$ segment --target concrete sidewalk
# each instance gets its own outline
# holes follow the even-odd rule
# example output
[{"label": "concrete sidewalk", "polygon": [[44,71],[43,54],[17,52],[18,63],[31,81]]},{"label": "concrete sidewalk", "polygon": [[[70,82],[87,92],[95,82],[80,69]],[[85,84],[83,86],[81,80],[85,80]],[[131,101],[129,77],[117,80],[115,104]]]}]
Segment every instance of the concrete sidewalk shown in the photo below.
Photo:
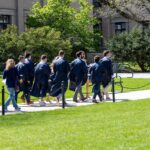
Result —
[{"label": "concrete sidewalk", "polygon": [[[34,102],[34,104],[30,106],[23,104],[19,104],[20,108],[21,106],[21,111],[19,112],[14,111],[14,108],[10,105],[8,108],[8,110],[10,111],[6,112],[6,116],[8,114],[12,114],[30,112],[48,111],[52,110],[61,109],[62,109],[61,105],[61,103],[59,107],[56,103],[57,102],[53,102],[50,104],[51,103],[46,103],[46,106],[41,107],[37,101],[35,104]],[[123,93],[119,93],[115,94],[116,102],[120,102],[124,101],[135,100],[147,99],[149,98],[150,100],[150,90],[144,90],[142,91],[131,92]],[[67,100],[67,104],[66,108],[82,106],[91,105],[93,104],[91,100],[90,99],[86,102],[76,103],[72,102],[71,98],[70,100]],[[112,100],[108,100],[110,101],[105,101],[108,102],[112,102]],[[0,116],[1,114],[1,106],[0,108]],[[109,96],[112,98],[112,95]]]},{"label": "concrete sidewalk", "polygon": [[[133,78],[150,78],[150,73],[133,73]],[[132,77],[132,74],[130,73],[118,73],[118,76],[120,76],[124,78],[128,77]]]},{"label": "concrete sidewalk", "polygon": [[119,93],[115,94],[116,102],[118,102],[128,100],[135,100],[148,99],[149,98],[150,100],[150,90],[142,90],[144,91],[139,91],[129,92]]},{"label": "concrete sidewalk", "polygon": [[[21,111],[15,111],[12,105],[11,104],[8,108],[8,111],[5,113],[6,115],[11,114],[18,114],[28,112],[33,112],[48,111],[53,110],[62,109],[62,103],[61,103],[58,105],[54,100],[52,103],[46,102],[46,105],[44,106],[39,106],[41,105],[37,102],[36,102],[33,104],[29,106],[30,105],[23,104],[19,104],[19,106],[21,109]],[[67,103],[66,108],[75,107],[81,106],[92,105],[93,103],[89,101],[85,102],[76,103],[70,100],[66,100]],[[2,113],[2,109],[0,105],[0,114],[1,112],[0,116]]]}]

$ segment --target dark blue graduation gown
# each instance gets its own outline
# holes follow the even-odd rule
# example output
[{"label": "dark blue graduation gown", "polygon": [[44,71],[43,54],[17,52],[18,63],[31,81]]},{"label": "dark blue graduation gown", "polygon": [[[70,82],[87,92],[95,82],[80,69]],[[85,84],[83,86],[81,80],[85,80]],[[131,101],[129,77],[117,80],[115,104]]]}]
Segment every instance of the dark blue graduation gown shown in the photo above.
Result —
[{"label": "dark blue graduation gown", "polygon": [[51,96],[55,96],[55,97],[59,95],[60,93],[61,95],[61,85],[63,80],[64,82],[64,88],[65,92],[66,92],[68,85],[68,75],[70,68],[69,63],[67,61],[60,57],[60,58],[54,61],[53,66],[54,73],[52,78],[52,82],[50,94]]},{"label": "dark blue graduation gown", "polygon": [[48,83],[49,77],[51,73],[51,71],[49,65],[46,63],[44,63],[40,62],[35,68],[34,73],[35,71],[35,79],[32,90],[31,95],[37,97],[45,97],[48,90]]},{"label": "dark blue graduation gown", "polygon": [[83,86],[85,84],[87,80],[88,68],[86,64],[82,59],[78,58],[74,60],[71,64],[71,69],[69,77],[71,82],[75,82],[76,86],[77,86],[82,83]]},{"label": "dark blue graduation gown", "polygon": [[20,77],[20,79],[27,80],[29,80],[29,74],[27,66],[23,63],[20,63],[20,62],[15,66],[17,70]]},{"label": "dark blue graduation gown", "polygon": [[102,81],[103,77],[105,71],[103,66],[102,63],[99,62],[97,63],[92,64],[89,71],[91,76],[91,80],[93,85],[93,91],[95,95],[96,94],[95,96],[94,94],[94,99],[95,99],[97,94],[100,96],[98,97],[101,97],[100,90],[100,85]]},{"label": "dark blue graduation gown", "polygon": [[103,78],[103,76],[105,72],[104,68],[102,64],[103,63],[95,63],[93,64],[92,64],[89,71],[91,76],[91,80],[93,84],[101,83]]},{"label": "dark blue graduation gown", "polygon": [[31,87],[34,79],[34,62],[33,64],[32,60],[28,59],[25,59],[25,63],[27,67],[28,71],[29,79],[31,85]]},{"label": "dark blue graduation gown", "polygon": [[29,87],[30,89],[30,84],[28,83],[29,79],[29,74],[28,69],[26,65],[26,64],[20,62],[15,66],[17,70],[20,77],[20,79],[24,80],[22,81],[24,82],[20,84],[21,83],[17,83],[19,84],[19,87],[20,89],[18,90],[23,91],[21,90],[25,91],[29,91],[30,90]]},{"label": "dark blue graduation gown", "polygon": [[105,57],[103,58],[102,58],[101,62],[104,67],[105,71],[105,75],[103,77],[102,83],[105,88],[111,81],[113,74],[113,68],[111,59],[110,59],[106,57]]}]

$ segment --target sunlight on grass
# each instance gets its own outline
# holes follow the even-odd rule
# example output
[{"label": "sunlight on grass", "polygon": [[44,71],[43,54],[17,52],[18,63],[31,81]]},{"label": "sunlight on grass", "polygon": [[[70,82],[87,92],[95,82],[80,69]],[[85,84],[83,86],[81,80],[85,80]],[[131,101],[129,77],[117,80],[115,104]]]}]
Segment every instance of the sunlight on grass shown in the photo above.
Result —
[{"label": "sunlight on grass", "polygon": [[80,107],[66,109],[64,110],[58,110],[46,112],[27,113],[20,115],[13,115],[2,117],[0,117],[0,149],[3,150],[7,149],[14,150],[130,150],[128,149],[134,150],[135,149],[146,150],[150,149],[150,143],[149,145],[150,137],[150,125],[149,127],[150,119],[150,100],[142,100],[140,101],[129,102],[113,103],[106,103]]}]

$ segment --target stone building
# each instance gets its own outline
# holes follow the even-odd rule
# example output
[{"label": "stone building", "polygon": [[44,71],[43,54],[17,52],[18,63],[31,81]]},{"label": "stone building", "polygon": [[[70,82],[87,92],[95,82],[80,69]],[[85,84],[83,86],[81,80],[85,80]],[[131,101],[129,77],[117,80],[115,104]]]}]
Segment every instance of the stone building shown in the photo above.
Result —
[{"label": "stone building", "polygon": [[[113,15],[113,17],[107,16],[99,17],[101,16],[96,14],[98,13],[95,11],[94,14],[99,19],[100,23],[95,26],[95,29],[98,30],[102,31],[103,37],[103,39],[102,39],[100,44],[102,49],[106,49],[105,45],[106,41],[112,37],[117,34],[125,31],[129,32],[130,31],[134,28],[138,27],[142,27],[141,25],[136,22],[132,20],[127,19],[123,17],[118,14]],[[99,9],[100,8],[102,7],[100,1],[98,0],[93,0],[93,4],[94,8],[93,11]]]},{"label": "stone building", "polygon": [[40,2],[43,6],[44,4],[44,0],[0,0],[0,29],[2,29],[6,28],[8,24],[16,24],[18,27],[19,32],[23,32],[25,30],[25,26],[26,18],[34,2]]},{"label": "stone building", "polygon": [[[0,0],[0,29],[2,29],[6,28],[8,24],[15,24],[18,26],[18,30],[19,32],[23,32],[25,30],[26,26],[26,24],[25,26],[27,16],[30,11],[31,8],[34,2],[40,2],[42,6],[43,5],[45,4],[44,0]],[[101,31],[102,31],[104,37],[102,41],[100,41],[100,44],[102,48],[105,48],[105,41],[106,41],[115,34],[119,32],[128,31],[129,31],[134,27],[139,25],[133,21],[126,19],[118,15],[112,18],[108,17],[104,17],[100,18],[102,20],[101,23],[96,25],[95,28],[96,28]],[[96,7],[100,7],[100,4],[97,3],[96,0],[90,0],[88,1],[94,5],[94,9]],[[72,4],[76,7],[78,6],[76,4]]]}]

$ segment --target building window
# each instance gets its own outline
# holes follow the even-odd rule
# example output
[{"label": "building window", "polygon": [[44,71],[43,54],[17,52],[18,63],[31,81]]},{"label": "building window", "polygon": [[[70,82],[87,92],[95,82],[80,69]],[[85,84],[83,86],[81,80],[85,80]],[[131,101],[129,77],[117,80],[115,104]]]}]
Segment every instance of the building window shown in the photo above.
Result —
[{"label": "building window", "polygon": [[[96,23],[93,27],[94,33],[98,33],[102,32],[102,18],[97,18],[98,21],[97,24]],[[99,38],[95,37],[97,38],[93,40],[98,44],[96,45],[100,48],[96,50],[100,51],[98,50],[102,49],[103,45],[103,40],[100,36]]]},{"label": "building window", "polygon": [[93,0],[93,4],[94,8],[100,8],[102,6],[100,1],[98,0]]},{"label": "building window", "polygon": [[143,24],[142,29],[143,29],[143,33],[144,32],[148,31],[149,27],[150,27],[148,23],[150,23],[150,22],[147,22],[147,24]]},{"label": "building window", "polygon": [[6,29],[9,24],[11,23],[10,20],[10,16],[8,15],[0,15],[0,29]]},{"label": "building window", "polygon": [[127,22],[119,22],[115,23],[115,33],[121,33],[126,31],[127,30],[126,23]]}]

